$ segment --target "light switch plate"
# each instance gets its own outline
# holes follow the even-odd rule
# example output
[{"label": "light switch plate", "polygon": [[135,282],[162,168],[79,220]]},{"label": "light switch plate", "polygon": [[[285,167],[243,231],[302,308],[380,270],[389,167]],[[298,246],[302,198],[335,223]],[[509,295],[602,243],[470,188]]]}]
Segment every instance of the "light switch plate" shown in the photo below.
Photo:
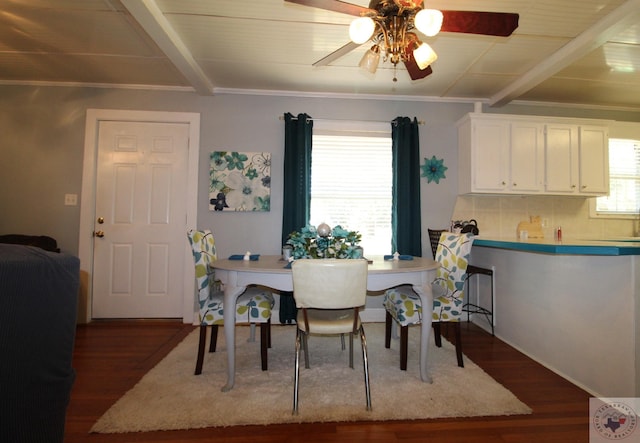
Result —
[{"label": "light switch plate", "polygon": [[77,194],[65,194],[65,198],[64,202],[65,206],[76,206],[77,204]]}]

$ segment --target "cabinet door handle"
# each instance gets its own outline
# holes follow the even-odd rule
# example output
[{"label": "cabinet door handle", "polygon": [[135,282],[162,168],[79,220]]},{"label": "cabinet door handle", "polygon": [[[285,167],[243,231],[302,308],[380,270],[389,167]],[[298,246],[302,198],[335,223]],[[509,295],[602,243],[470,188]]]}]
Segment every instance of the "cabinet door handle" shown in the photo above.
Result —
[{"label": "cabinet door handle", "polygon": [[515,188],[517,185],[517,183],[514,182],[513,185]]}]

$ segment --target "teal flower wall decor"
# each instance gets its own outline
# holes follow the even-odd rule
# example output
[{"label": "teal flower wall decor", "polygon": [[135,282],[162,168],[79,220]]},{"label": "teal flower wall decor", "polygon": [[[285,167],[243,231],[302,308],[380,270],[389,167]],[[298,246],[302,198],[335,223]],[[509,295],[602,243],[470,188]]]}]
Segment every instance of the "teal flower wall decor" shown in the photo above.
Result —
[{"label": "teal flower wall decor", "polygon": [[424,158],[425,164],[421,166],[422,170],[422,177],[426,177],[429,184],[432,180],[438,185],[441,178],[446,178],[445,171],[449,168],[443,165],[444,159],[438,159],[433,155],[431,159]]}]

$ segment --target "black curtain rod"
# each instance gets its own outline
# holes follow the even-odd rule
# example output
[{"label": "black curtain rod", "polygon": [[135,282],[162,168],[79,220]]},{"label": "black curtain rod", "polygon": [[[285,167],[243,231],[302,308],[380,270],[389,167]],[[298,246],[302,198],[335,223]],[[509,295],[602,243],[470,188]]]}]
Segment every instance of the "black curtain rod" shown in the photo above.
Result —
[{"label": "black curtain rod", "polygon": [[[389,122],[385,121],[369,120],[359,120],[337,119],[326,119],[310,118],[307,120],[316,121],[332,121],[353,122],[378,123],[394,123],[393,121]],[[421,125],[425,124],[425,122],[420,120],[417,124]],[[279,118],[280,120],[284,120],[284,116],[280,115]],[[292,117],[292,120],[297,120],[298,118],[296,117]]]}]

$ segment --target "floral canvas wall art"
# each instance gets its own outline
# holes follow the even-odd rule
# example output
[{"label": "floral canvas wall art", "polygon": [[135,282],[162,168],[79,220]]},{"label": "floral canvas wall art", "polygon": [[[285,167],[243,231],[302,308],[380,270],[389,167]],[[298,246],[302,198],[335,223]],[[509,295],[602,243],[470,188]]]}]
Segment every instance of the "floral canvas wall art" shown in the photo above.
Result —
[{"label": "floral canvas wall art", "polygon": [[265,212],[270,211],[270,180],[271,153],[259,152],[215,151],[210,153],[209,209],[213,211],[242,211]]}]

